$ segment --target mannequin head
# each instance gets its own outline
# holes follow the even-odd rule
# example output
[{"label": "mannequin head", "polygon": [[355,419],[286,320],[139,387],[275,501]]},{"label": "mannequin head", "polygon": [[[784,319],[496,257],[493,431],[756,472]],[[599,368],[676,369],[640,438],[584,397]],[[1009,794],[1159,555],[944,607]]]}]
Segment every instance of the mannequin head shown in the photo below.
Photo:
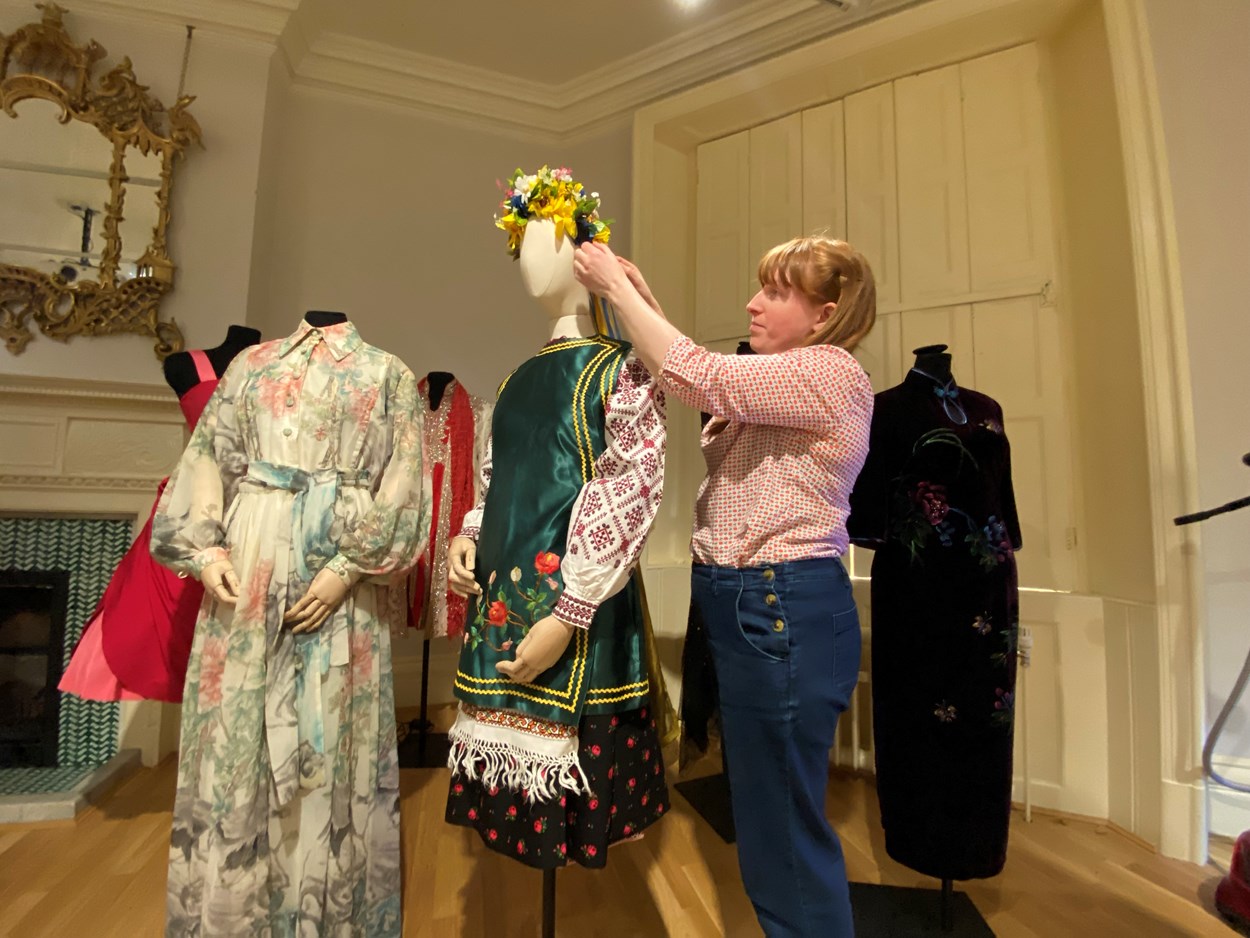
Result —
[{"label": "mannequin head", "polygon": [[598,217],[599,193],[588,193],[582,184],[575,181],[567,168],[552,169],[544,165],[534,176],[518,170],[510,177],[495,225],[508,233],[508,251],[520,261],[522,283],[527,293],[542,305],[552,323],[552,337],[589,335],[594,333],[590,295],[575,279],[573,265],[576,244],[589,240],[607,241],[610,235],[609,223]]},{"label": "mannequin head", "polygon": [[594,331],[590,316],[590,295],[586,288],[575,280],[573,262],[576,245],[564,234],[557,235],[555,222],[549,219],[529,220],[520,250],[519,261],[521,279],[527,294],[535,299],[545,309],[554,329],[558,327],[563,335],[588,335]]}]

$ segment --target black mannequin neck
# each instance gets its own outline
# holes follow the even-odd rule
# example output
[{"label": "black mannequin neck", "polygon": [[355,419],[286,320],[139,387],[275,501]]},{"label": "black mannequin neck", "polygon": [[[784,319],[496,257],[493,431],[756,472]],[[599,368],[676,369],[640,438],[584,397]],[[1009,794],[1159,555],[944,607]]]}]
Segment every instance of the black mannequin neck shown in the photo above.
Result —
[{"label": "black mannequin neck", "polygon": [[348,320],[348,316],[342,312],[330,311],[310,310],[305,313],[304,320],[310,325],[316,328],[324,328],[340,324]]},{"label": "black mannequin neck", "polygon": [[230,348],[239,349],[260,343],[261,338],[260,331],[249,327],[238,325],[229,325],[225,339],[218,348]]},{"label": "black mannequin neck", "polygon": [[[232,324],[228,328],[225,338],[218,346],[203,350],[219,379],[230,363],[243,349],[258,344],[261,340],[261,334],[258,330],[245,326]],[[198,371],[189,352],[179,352],[166,357],[163,366],[164,375],[168,384],[181,397],[200,382]]]},{"label": "black mannequin neck", "polygon": [[954,379],[951,368],[952,356],[946,351],[947,345],[933,345],[915,349],[916,360],[913,367],[918,371],[943,384],[953,383]]},{"label": "black mannequin neck", "polygon": [[427,384],[429,396],[429,405],[431,410],[437,410],[447,388],[455,379],[452,373],[436,371],[427,374]]}]

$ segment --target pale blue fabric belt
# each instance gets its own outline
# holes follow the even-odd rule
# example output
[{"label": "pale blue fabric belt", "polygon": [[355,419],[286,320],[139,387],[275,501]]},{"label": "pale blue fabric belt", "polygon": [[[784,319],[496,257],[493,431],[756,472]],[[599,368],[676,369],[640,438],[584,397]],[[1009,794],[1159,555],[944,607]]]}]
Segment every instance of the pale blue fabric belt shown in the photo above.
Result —
[{"label": "pale blue fabric belt", "polygon": [[333,557],[336,548],[329,537],[340,486],[364,487],[369,481],[369,472],[365,470],[344,470],[331,467],[309,471],[290,466],[279,465],[264,461],[249,463],[247,481],[269,488],[294,492],[295,496],[292,512],[292,542],[296,572],[300,580],[308,582],[324,563]]},{"label": "pale blue fabric belt", "polygon": [[[346,619],[354,598],[350,596],[315,633],[294,635],[279,621],[271,646],[269,665],[266,672],[265,731],[277,804],[286,805],[300,788],[318,788],[326,783],[325,730],[321,685],[334,657],[334,647],[341,645],[346,659]],[[249,465],[245,483],[261,488],[294,493],[290,525],[294,572],[305,588],[338,548],[330,537],[340,486],[363,487],[369,483],[369,471],[327,468],[310,471],[256,460]]]}]

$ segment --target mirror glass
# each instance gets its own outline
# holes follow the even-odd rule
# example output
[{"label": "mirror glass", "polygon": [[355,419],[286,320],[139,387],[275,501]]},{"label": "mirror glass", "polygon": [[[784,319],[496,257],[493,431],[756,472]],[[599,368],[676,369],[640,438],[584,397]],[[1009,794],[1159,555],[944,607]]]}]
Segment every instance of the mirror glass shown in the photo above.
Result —
[{"label": "mirror glass", "polygon": [[[34,269],[72,284],[98,280],[104,245],[103,225],[110,197],[111,142],[95,127],[78,119],[60,123],[61,109],[56,103],[39,99],[28,99],[15,104],[16,120],[0,113],[0,262]],[[122,253],[118,281],[135,277],[137,261],[151,242],[158,211],[156,194],[160,183],[160,155],[144,156],[134,149],[126,150],[126,172],[130,178],[123,188]]]}]

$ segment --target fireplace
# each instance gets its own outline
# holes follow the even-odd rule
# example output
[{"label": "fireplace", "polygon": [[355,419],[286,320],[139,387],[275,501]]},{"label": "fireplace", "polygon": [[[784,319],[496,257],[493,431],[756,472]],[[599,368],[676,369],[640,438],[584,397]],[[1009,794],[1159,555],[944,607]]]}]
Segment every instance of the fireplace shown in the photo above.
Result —
[{"label": "fireplace", "polygon": [[53,766],[58,764],[59,726],[59,694],[56,688],[62,673],[63,648],[69,592],[70,575],[66,570],[40,571],[0,570],[0,767]]}]

